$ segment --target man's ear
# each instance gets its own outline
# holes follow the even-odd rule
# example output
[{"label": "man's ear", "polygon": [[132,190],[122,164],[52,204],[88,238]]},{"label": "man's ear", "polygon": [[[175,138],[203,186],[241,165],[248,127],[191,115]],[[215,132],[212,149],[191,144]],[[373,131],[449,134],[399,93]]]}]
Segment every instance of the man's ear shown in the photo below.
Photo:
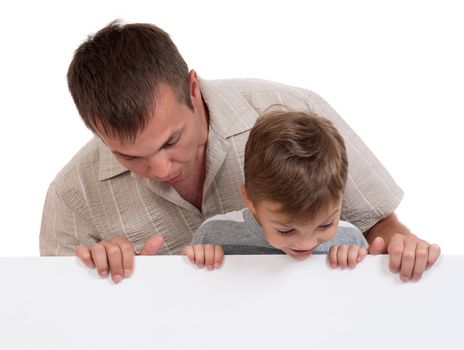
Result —
[{"label": "man's ear", "polygon": [[245,184],[242,184],[240,187],[240,191],[245,202],[245,203],[250,211],[255,215],[256,215],[256,210],[251,200],[248,195],[248,193],[246,189]]},{"label": "man's ear", "polygon": [[196,71],[192,69],[189,73],[189,80],[190,96],[192,100],[193,101],[197,101],[195,100],[201,99],[201,95],[200,88],[197,76]]}]

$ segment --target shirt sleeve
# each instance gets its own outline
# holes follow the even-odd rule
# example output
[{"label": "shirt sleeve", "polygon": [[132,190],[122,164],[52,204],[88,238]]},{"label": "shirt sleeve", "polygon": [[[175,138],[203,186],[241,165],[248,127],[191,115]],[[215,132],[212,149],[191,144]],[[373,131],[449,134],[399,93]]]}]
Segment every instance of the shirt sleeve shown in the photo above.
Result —
[{"label": "shirt sleeve", "polygon": [[95,236],[95,231],[94,227],[78,215],[75,211],[71,209],[59,195],[56,190],[54,183],[52,183],[49,188],[46,197],[42,216],[42,220],[40,234],[40,256],[58,256],[75,255],[75,249],[80,243],[87,244],[96,244],[98,240],[91,238]]},{"label": "shirt sleeve", "polygon": [[386,169],[356,133],[351,128],[326,101],[312,91],[306,91],[307,100],[311,110],[316,113],[329,119],[338,130],[343,137],[345,142],[349,163],[348,170],[348,178],[343,199],[341,217],[345,220],[351,222],[363,232],[369,229],[382,219],[393,213],[401,201],[403,196],[403,192]]}]

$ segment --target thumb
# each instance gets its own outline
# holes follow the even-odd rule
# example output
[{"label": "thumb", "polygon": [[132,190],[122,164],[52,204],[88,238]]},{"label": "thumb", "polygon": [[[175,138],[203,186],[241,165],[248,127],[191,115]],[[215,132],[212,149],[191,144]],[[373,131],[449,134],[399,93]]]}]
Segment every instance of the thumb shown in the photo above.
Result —
[{"label": "thumb", "polygon": [[140,252],[140,255],[155,255],[160,249],[163,244],[164,239],[161,235],[155,234],[150,237],[145,243]]},{"label": "thumb", "polygon": [[376,237],[369,246],[368,249],[368,253],[371,254],[381,254],[386,253],[386,247],[385,240],[381,237]]}]

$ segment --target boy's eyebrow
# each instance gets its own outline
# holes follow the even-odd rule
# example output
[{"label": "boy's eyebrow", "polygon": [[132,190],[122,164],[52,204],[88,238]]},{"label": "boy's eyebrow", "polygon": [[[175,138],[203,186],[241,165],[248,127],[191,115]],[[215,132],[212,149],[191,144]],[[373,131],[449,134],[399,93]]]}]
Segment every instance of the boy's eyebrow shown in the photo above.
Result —
[{"label": "boy's eyebrow", "polygon": [[328,216],[328,218],[324,221],[327,221],[333,217],[340,209],[336,209],[332,214]]},{"label": "boy's eyebrow", "polygon": [[[291,222],[283,222],[276,220],[277,221],[271,220],[268,221],[271,223],[286,226],[290,225],[293,223]],[[340,209],[337,208],[334,212],[327,217],[323,222],[325,222],[332,218]]]},{"label": "boy's eyebrow", "polygon": [[329,219],[330,218],[337,213],[340,209],[338,208],[327,218]]}]

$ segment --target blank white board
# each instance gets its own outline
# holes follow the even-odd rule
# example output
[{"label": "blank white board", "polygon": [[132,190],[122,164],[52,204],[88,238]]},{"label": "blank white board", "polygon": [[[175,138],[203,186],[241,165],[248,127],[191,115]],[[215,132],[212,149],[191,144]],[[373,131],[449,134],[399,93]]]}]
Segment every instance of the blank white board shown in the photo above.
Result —
[{"label": "blank white board", "polygon": [[286,256],[227,256],[221,269],[213,271],[198,270],[180,256],[136,257],[136,268],[133,277],[117,285],[97,278],[95,270],[86,270],[75,257],[0,258],[0,349],[213,349],[288,349],[292,348],[317,349],[463,349],[464,311],[464,255],[446,255],[417,283],[402,283],[397,274],[389,273],[387,256],[369,256],[353,270],[333,270],[327,264],[324,256],[313,256],[300,263]]}]

